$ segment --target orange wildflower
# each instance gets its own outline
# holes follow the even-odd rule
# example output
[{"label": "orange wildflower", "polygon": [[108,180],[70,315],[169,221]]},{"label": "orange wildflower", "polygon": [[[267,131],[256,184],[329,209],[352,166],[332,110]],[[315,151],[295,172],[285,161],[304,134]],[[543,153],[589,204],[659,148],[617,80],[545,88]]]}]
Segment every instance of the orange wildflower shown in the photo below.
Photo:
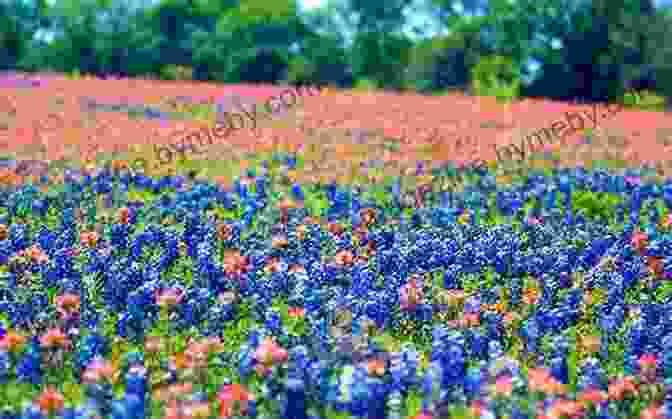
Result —
[{"label": "orange wildflower", "polygon": [[334,222],[335,223],[329,223],[327,226],[327,230],[332,234],[339,236],[345,231],[345,227],[342,224]]},{"label": "orange wildflower", "polygon": [[585,336],[582,340],[582,344],[586,351],[590,353],[595,353],[599,351],[600,349],[601,344],[601,340],[599,336],[593,335],[589,335],[591,336]]},{"label": "orange wildflower", "polygon": [[622,400],[627,394],[633,395],[637,395],[637,387],[632,378],[630,377],[625,377],[609,384],[608,389],[608,395],[610,400]]},{"label": "orange wildflower", "polygon": [[360,210],[360,216],[364,225],[369,226],[375,223],[376,217],[376,210],[373,208],[365,208]]},{"label": "orange wildflower", "polygon": [[0,349],[10,352],[13,352],[18,350],[26,343],[27,339],[23,336],[14,332],[9,331],[0,340]]},{"label": "orange wildflower", "polygon": [[287,238],[283,236],[277,236],[272,239],[271,246],[276,249],[284,248],[288,246],[289,242]]},{"label": "orange wildflower", "polygon": [[523,302],[528,305],[534,305],[538,300],[540,296],[539,291],[533,288],[530,288],[526,289],[522,298]]},{"label": "orange wildflower", "polygon": [[380,377],[385,374],[386,368],[385,361],[381,359],[368,360],[366,366],[368,374],[372,376],[376,376]]},{"label": "orange wildflower", "polygon": [[187,367],[187,359],[186,355],[184,351],[176,353],[172,358],[172,361],[174,365],[176,370],[181,370]]},{"label": "orange wildflower", "polygon": [[343,267],[346,266],[351,266],[354,262],[354,255],[348,250],[339,250],[334,257],[335,263],[339,266]]}]

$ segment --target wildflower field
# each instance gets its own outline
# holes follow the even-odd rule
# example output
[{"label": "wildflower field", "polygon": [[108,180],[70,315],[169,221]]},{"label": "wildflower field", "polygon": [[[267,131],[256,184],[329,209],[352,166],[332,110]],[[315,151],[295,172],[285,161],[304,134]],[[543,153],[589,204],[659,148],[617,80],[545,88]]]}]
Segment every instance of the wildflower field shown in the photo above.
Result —
[{"label": "wildflower field", "polygon": [[[456,94],[432,97],[398,93],[340,91],[332,88],[236,131],[222,141],[166,165],[156,160],[156,146],[175,143],[189,131],[214,125],[218,112],[237,103],[260,103],[283,90],[279,87],[233,86],[139,80],[80,78],[43,74],[38,81],[2,84],[0,93],[0,418],[179,419],[232,418],[300,419],[577,418],[672,418],[672,185],[669,167],[672,126],[669,114],[630,109],[536,153],[523,163],[494,163],[497,147],[583,106],[534,99],[504,105],[490,99]],[[487,167],[472,168],[475,157],[489,162]]]}]

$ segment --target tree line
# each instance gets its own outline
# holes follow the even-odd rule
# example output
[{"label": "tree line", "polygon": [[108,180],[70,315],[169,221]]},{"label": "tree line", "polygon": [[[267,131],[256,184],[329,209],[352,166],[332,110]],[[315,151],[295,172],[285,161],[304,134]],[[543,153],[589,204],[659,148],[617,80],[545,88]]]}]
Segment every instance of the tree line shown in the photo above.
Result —
[{"label": "tree line", "polygon": [[415,91],[431,95],[455,90],[507,98],[524,96],[599,101],[621,98],[628,89],[648,90],[668,100],[672,95],[672,75],[669,43],[672,27],[670,7],[655,6],[652,0],[331,0],[316,10],[304,10],[293,0],[109,0],[1,0],[0,5],[0,70],[45,71],[104,76],[186,79],[232,83],[297,83]]}]

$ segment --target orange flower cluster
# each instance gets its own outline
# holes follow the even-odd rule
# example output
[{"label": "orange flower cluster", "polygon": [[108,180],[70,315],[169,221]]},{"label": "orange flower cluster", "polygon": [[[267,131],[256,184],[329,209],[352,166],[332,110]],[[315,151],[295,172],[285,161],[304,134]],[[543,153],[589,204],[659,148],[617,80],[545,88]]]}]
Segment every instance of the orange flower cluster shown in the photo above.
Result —
[{"label": "orange flower cluster", "polygon": [[222,267],[225,273],[230,276],[238,277],[247,271],[249,263],[248,258],[241,255],[239,251],[227,251],[223,258],[223,262]]},{"label": "orange flower cluster", "polygon": [[56,297],[54,302],[60,315],[64,318],[69,318],[79,313],[80,307],[80,296],[73,294],[64,294]]},{"label": "orange flower cluster", "polygon": [[40,345],[47,349],[65,349],[70,347],[71,343],[67,336],[58,328],[52,328],[40,337]]},{"label": "orange flower cluster", "polygon": [[1,185],[17,187],[22,183],[22,177],[11,170],[7,169],[0,169],[0,183]]},{"label": "orange flower cluster", "polygon": [[84,232],[80,233],[80,243],[85,247],[92,248],[96,246],[98,242],[99,238],[98,233],[94,231],[89,231],[91,232]]},{"label": "orange flower cluster", "polygon": [[565,386],[553,377],[547,369],[541,368],[537,368],[528,370],[528,384],[531,391],[535,391],[542,392],[546,394],[553,394],[557,395],[565,393]]},{"label": "orange flower cluster", "polygon": [[48,263],[49,259],[48,255],[41,250],[37,245],[33,245],[30,247],[25,249],[18,252],[14,257],[25,258],[35,263]]},{"label": "orange flower cluster", "polygon": [[237,407],[240,413],[244,415],[247,411],[248,403],[256,398],[255,396],[246,389],[246,388],[239,384],[232,384],[228,385],[225,385],[218,395],[219,407],[219,415],[221,419],[227,419],[232,417],[235,413],[235,408]]},{"label": "orange flower cluster", "polygon": [[9,331],[0,339],[0,349],[9,352],[17,352],[23,348],[27,341],[26,337],[15,332]]}]

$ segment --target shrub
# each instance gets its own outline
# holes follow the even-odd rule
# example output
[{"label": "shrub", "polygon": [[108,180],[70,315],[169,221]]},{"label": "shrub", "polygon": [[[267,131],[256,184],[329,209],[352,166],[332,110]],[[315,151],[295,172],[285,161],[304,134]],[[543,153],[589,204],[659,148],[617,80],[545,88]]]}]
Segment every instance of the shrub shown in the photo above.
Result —
[{"label": "shrub", "polygon": [[494,96],[499,100],[511,100],[519,96],[521,83],[520,79],[521,73],[519,68],[510,58],[502,56],[488,56],[481,59],[471,71],[471,85],[474,94],[481,96]]},{"label": "shrub", "polygon": [[314,81],[316,74],[316,66],[305,58],[303,57],[298,57],[291,60],[288,66],[287,75],[287,81],[290,83],[308,83]]},{"label": "shrub", "polygon": [[354,87],[355,90],[366,91],[370,91],[374,90],[378,88],[378,83],[374,80],[366,78],[362,78],[364,79],[358,79]]},{"label": "shrub", "polygon": [[625,107],[650,111],[660,111],[665,109],[666,103],[666,98],[652,91],[645,90],[634,93],[632,92],[628,92],[619,100]]},{"label": "shrub", "polygon": [[178,80],[193,80],[193,68],[188,66],[172,65],[166,65],[161,70],[161,78],[165,80],[177,81]]},{"label": "shrub", "polygon": [[604,219],[613,219],[616,214],[616,208],[623,202],[620,198],[612,194],[606,193],[597,193],[589,191],[577,191],[572,194],[572,207],[575,213],[580,212],[584,212],[587,216],[587,217],[595,220]]},{"label": "shrub", "polygon": [[72,79],[73,80],[78,80],[82,78],[82,75],[80,71],[76,68],[68,74],[68,78]]}]

